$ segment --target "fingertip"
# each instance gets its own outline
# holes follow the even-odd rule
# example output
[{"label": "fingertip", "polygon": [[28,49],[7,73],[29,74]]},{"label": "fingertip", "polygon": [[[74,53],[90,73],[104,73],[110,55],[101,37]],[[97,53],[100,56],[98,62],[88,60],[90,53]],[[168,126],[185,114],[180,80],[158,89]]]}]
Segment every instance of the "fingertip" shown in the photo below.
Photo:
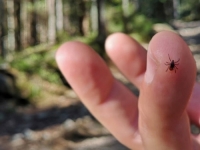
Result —
[{"label": "fingertip", "polygon": [[[150,43],[148,51],[147,60],[147,69],[145,74],[145,78],[142,86],[141,91],[139,103],[139,109],[142,115],[141,115],[144,120],[148,120],[150,125],[155,126],[154,122],[160,122],[160,127],[165,126],[170,126],[172,122],[180,120],[185,114],[187,105],[194,85],[195,79],[196,69],[194,59],[188,47],[185,43],[177,34],[170,32],[161,32],[153,37]],[[148,119],[148,115],[152,119],[150,120]],[[187,119],[185,119],[185,124],[187,124]],[[174,63],[178,61],[177,65]]]},{"label": "fingertip", "polygon": [[58,64],[62,64],[63,61],[67,61],[69,59],[74,59],[76,58],[72,56],[77,55],[78,58],[79,55],[76,54],[78,53],[82,54],[80,56],[88,51],[88,49],[92,49],[90,47],[80,42],[76,41],[68,41],[70,42],[66,42],[61,45],[58,49],[56,53],[55,58],[58,63]]},{"label": "fingertip", "polygon": [[107,39],[105,45],[107,54],[108,54],[111,59],[124,75],[134,84],[139,88],[141,84],[146,67],[146,51],[138,42],[128,35],[123,33],[113,33],[115,34],[111,34]]},{"label": "fingertip", "polygon": [[58,65],[60,64],[60,60],[61,62],[63,58],[63,56],[66,56],[62,54],[66,52],[67,43],[65,43],[61,45],[56,52],[55,57],[55,59]]},{"label": "fingertip", "polygon": [[[72,42],[67,42],[61,45],[56,54],[56,60],[61,71],[64,76],[65,77],[72,87],[87,106],[92,104],[90,103],[100,103],[107,95],[113,83],[113,77],[109,69],[106,65],[106,64],[102,59],[92,48],[87,45],[80,42],[74,41],[70,41]],[[86,102],[85,101],[89,99],[90,100]],[[89,101],[92,99],[93,99],[93,101]]]},{"label": "fingertip", "polygon": [[117,32],[119,33],[116,33],[109,35],[107,39],[106,38],[105,46],[106,50],[109,55],[111,55],[116,52],[121,50],[122,51],[130,52],[131,51],[133,53],[137,53],[141,50],[137,50],[142,48],[141,47],[139,43],[131,37],[128,35],[123,33]]},{"label": "fingertip", "polygon": [[[147,70],[145,74],[145,79],[150,76],[150,80],[144,80],[148,84],[153,84],[149,86],[156,91],[160,91],[156,95],[162,99],[163,95],[170,98],[168,104],[177,104],[174,106],[181,106],[182,104],[182,109],[185,108],[190,96],[195,81],[196,75],[196,65],[193,57],[189,48],[180,36],[172,32],[168,31],[163,31],[163,32],[156,34],[152,39],[149,45],[148,53],[147,58]],[[180,99],[181,96],[182,103],[180,105],[176,98]],[[181,95],[179,91],[184,91]]]},{"label": "fingertip", "polygon": [[[155,147],[158,143],[162,143],[160,149],[166,149],[162,147],[166,147],[169,149],[191,149],[191,142],[189,128],[189,122],[188,117],[186,112],[186,108],[191,94],[195,79],[196,69],[194,59],[186,43],[182,40],[180,36],[174,33],[168,31],[164,31],[155,35],[150,42],[147,57],[147,69],[145,75],[144,81],[141,89],[139,103],[139,119],[140,129],[143,139],[143,140],[147,147]],[[149,136],[157,138],[156,140],[145,138]],[[189,141],[185,144],[184,141]]]},{"label": "fingertip", "polygon": [[169,56],[171,57],[171,59],[177,60],[179,59],[184,60],[185,58],[186,57],[192,60],[189,60],[194,63],[194,60],[191,52],[185,41],[177,34],[173,32],[169,31],[163,31],[158,33],[152,38],[152,39],[149,44],[149,45],[148,51],[150,51],[152,55],[158,62],[162,63],[164,62],[169,61],[168,55]]},{"label": "fingertip", "polygon": [[[192,84],[194,82],[196,75],[196,64],[192,54],[189,48],[183,39],[177,34],[173,32],[168,31],[164,31],[155,35],[152,39],[149,44],[148,54],[148,58],[150,58],[154,61],[157,68],[156,70],[162,74],[158,75],[167,80],[163,81],[164,83],[168,81],[173,83],[180,84],[184,81],[188,81],[188,82],[192,81]],[[148,72],[148,68],[147,66],[147,70]],[[148,62],[147,65],[148,67]]]},{"label": "fingertip", "polygon": [[120,42],[120,40],[117,40],[122,38],[125,37],[126,39],[127,35],[126,34],[119,32],[115,33],[114,33],[108,36],[105,43],[105,47],[107,52],[114,50],[115,50],[116,45],[117,43],[116,44],[117,41]]},{"label": "fingertip", "polygon": [[87,70],[87,68],[86,66],[92,67],[92,64],[98,63],[98,60],[102,60],[99,57],[92,48],[85,44],[77,41],[71,41],[63,44],[59,47],[56,53],[56,56],[55,56],[58,66],[63,74],[66,75],[66,79],[71,72],[76,70],[77,73],[82,71]]},{"label": "fingertip", "polygon": [[186,110],[187,105],[194,85],[196,74],[196,68],[194,59],[188,47],[181,37],[174,33],[168,31],[164,31],[154,36],[150,43],[148,51],[147,60],[147,68],[143,84],[141,90],[139,105],[140,111],[147,115],[151,114],[151,119],[156,122],[158,121],[164,124],[169,124],[173,120],[178,120],[183,115]]},{"label": "fingertip", "polygon": [[61,69],[62,72],[63,70],[64,64],[66,64],[66,60],[67,62],[69,57],[68,56],[70,55],[69,50],[72,49],[74,49],[72,48],[78,44],[82,44],[81,43],[72,41],[69,42],[66,42],[61,45],[56,52],[55,57],[57,63],[59,68]]}]

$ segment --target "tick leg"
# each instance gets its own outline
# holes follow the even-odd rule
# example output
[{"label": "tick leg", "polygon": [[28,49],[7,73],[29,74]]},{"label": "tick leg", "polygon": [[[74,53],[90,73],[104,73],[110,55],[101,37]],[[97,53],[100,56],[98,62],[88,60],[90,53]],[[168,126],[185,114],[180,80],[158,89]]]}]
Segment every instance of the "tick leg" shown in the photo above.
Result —
[{"label": "tick leg", "polygon": [[175,65],[175,74],[177,69],[178,69]]},{"label": "tick leg", "polygon": [[169,68],[169,66],[166,71],[167,72]]},{"label": "tick leg", "polygon": [[171,63],[171,60],[169,54],[168,55],[168,56]]},{"label": "tick leg", "polygon": [[172,63],[166,62],[165,65],[170,65]]},{"label": "tick leg", "polygon": [[176,63],[180,61],[180,59],[175,62],[173,63]]}]

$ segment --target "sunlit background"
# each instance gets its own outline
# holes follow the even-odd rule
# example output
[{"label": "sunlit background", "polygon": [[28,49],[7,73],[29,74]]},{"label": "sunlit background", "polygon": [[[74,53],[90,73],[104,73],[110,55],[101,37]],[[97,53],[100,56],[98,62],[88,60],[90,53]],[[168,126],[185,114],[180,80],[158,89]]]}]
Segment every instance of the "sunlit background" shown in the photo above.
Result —
[{"label": "sunlit background", "polygon": [[[117,32],[123,32],[128,34],[134,38],[146,48],[148,47],[148,43],[154,34],[163,30],[170,30],[179,33],[190,47],[196,61],[198,70],[197,75],[197,80],[200,80],[199,74],[200,66],[200,0],[92,0],[0,0],[0,150],[128,150],[115,140],[105,128],[100,125],[82,104],[60,72],[54,59],[56,50],[63,42],[71,40],[78,40],[90,45],[108,64],[114,76],[120,80],[138,96],[138,90],[114,67],[105,53],[104,48],[104,43],[107,36],[112,33]],[[194,131],[199,133],[199,130]]]}]

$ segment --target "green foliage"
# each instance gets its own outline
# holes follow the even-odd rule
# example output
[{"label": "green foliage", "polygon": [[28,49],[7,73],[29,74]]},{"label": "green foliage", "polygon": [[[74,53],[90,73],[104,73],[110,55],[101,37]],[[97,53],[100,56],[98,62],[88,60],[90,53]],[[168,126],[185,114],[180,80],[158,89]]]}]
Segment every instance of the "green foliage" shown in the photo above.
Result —
[{"label": "green foliage", "polygon": [[45,80],[54,83],[59,84],[61,83],[60,78],[55,72],[55,69],[57,69],[53,54],[52,56],[52,53],[45,53],[43,54],[39,53],[35,53],[37,54],[32,54],[29,56],[25,58],[21,59],[13,60],[15,61],[11,62],[11,66],[16,69],[20,71],[25,72],[29,75],[32,75],[36,74],[43,78]]},{"label": "green foliage", "polygon": [[180,15],[180,19],[187,21],[199,20],[200,18],[199,12],[200,8],[200,1],[198,0],[183,0],[181,3],[180,7],[179,8]]},{"label": "green foliage", "polygon": [[41,95],[41,91],[42,91],[41,87],[37,85],[37,82],[32,83],[31,78],[26,72],[20,71],[19,71],[15,69],[15,74],[17,78],[16,83],[17,88],[20,90],[20,96],[24,98],[29,100],[29,101],[31,104],[33,99],[34,101],[34,99],[39,97]]},{"label": "green foliage", "polygon": [[82,30],[82,22],[85,16],[86,12],[86,7],[89,5],[85,5],[87,4],[82,0],[75,0],[77,1],[72,0],[68,0],[67,6],[66,4],[64,10],[64,14],[67,14],[69,17],[70,24],[71,30],[71,34],[82,35],[84,34]]},{"label": "green foliage", "polygon": [[138,14],[134,16],[132,20],[129,24],[130,27],[128,27],[132,29],[132,33],[138,34],[140,37],[140,41],[143,40],[141,41],[146,41],[150,40],[151,37],[153,33],[152,29],[153,23],[153,22],[144,15],[140,14]]},{"label": "green foliage", "polygon": [[[152,35],[153,31],[152,32],[153,19],[149,18],[148,16],[141,13],[136,12],[135,9],[136,9],[134,5],[132,4],[128,7],[129,9],[128,14],[124,15],[121,3],[123,2],[115,0],[117,1],[107,2],[106,17],[107,23],[106,21],[107,28],[109,33],[120,32],[124,32],[128,34],[134,35],[140,41],[148,41]],[[111,7],[114,5],[116,7]]]},{"label": "green foliage", "polygon": [[118,6],[114,7],[110,7],[107,11],[107,15],[106,17],[108,21],[107,23],[107,27],[108,31],[112,33],[115,32],[123,31],[123,22],[122,18],[123,18],[121,7],[119,4]]},{"label": "green foliage", "polygon": [[108,20],[110,21],[108,22],[107,23],[107,28],[110,33],[119,32],[125,32],[132,35],[136,36],[136,38],[140,41],[147,41],[151,38],[153,31],[152,32],[153,21],[146,16],[142,14],[138,13],[130,13],[130,15],[125,18],[124,17],[121,8],[121,6],[118,6],[118,8],[112,8],[108,9],[107,21]]},{"label": "green foliage", "polygon": [[24,1],[25,5],[26,4],[29,11],[30,12],[34,11],[37,12],[38,12],[38,14],[46,13],[45,12],[46,8],[45,10],[46,4],[44,0],[36,0],[38,1],[33,1],[33,3],[30,1]]},{"label": "green foliage", "polygon": [[166,14],[165,9],[166,5],[169,5],[167,6],[173,8],[173,5],[171,0],[169,4],[169,1],[165,0],[143,0],[139,2],[140,4],[140,6],[138,12],[144,15],[153,20],[155,20],[161,22],[166,21],[166,19],[168,19],[172,18],[173,11],[171,14]]},{"label": "green foliage", "polygon": [[120,0],[112,0],[108,1],[106,1],[104,2],[108,5],[106,6],[109,6],[115,7],[121,5],[122,1]]},{"label": "green foliage", "polygon": [[26,84],[26,87],[24,84],[25,88],[24,86],[23,89],[26,89],[27,94],[26,94],[28,99],[32,100],[40,96],[42,91],[41,87],[35,84]]},{"label": "green foliage", "polygon": [[18,69],[18,70],[26,72],[30,74],[34,73],[36,70],[37,67],[37,70],[40,65],[39,61],[40,62],[42,58],[42,56],[39,56],[34,54],[29,57],[25,58],[23,58],[23,59],[12,62],[12,65],[13,67]]}]

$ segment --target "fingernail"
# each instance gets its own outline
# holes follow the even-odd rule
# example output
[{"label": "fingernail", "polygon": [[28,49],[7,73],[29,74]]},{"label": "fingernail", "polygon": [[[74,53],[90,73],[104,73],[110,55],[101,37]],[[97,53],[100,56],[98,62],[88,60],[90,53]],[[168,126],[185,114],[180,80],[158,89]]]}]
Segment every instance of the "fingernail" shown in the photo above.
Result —
[{"label": "fingernail", "polygon": [[152,55],[150,51],[149,50],[147,57],[147,67],[145,75],[145,82],[147,83],[151,83],[153,81],[154,77],[157,67],[156,62],[152,57]]}]

